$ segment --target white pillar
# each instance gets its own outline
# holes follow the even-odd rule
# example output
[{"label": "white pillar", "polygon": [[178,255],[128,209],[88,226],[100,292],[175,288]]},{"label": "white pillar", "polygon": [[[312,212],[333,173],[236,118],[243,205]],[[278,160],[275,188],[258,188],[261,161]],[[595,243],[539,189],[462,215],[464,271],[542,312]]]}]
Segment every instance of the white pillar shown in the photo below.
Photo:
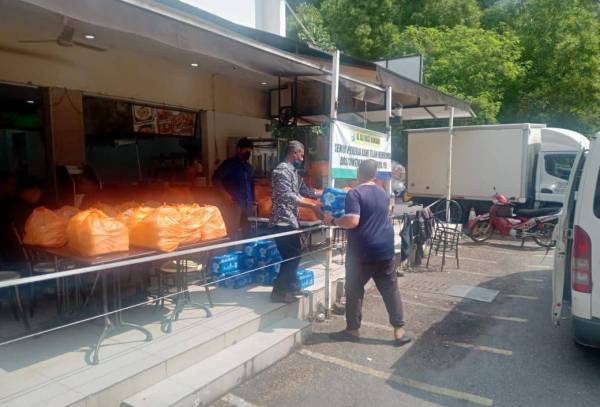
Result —
[{"label": "white pillar", "polygon": [[[334,187],[334,180],[332,176],[332,169],[334,142],[334,128],[337,115],[339,84],[339,68],[340,54],[339,50],[336,50],[333,55],[331,83],[330,125],[329,150],[329,165],[327,181],[327,187]],[[331,282],[330,277],[333,252],[332,246],[333,242],[333,231],[330,227],[327,231],[327,239],[329,243],[329,247],[327,251],[327,258],[325,274],[325,314],[329,319],[332,306],[331,299]]]},{"label": "white pillar", "polygon": [[[392,130],[390,121],[391,117],[392,107],[392,101],[393,91],[391,86],[386,87],[386,131],[387,141],[390,142],[392,135]],[[395,202],[392,198],[392,189],[391,176],[390,179],[386,181],[386,189],[391,200],[390,203],[390,210],[394,207]],[[390,172],[392,169],[390,167]],[[391,166],[391,159],[390,164]]]},{"label": "white pillar", "polygon": [[452,170],[453,148],[453,137],[454,115],[454,107],[451,107],[449,121],[449,155],[448,162],[447,185],[447,191],[446,214],[446,221],[450,223],[450,204],[452,189]]}]

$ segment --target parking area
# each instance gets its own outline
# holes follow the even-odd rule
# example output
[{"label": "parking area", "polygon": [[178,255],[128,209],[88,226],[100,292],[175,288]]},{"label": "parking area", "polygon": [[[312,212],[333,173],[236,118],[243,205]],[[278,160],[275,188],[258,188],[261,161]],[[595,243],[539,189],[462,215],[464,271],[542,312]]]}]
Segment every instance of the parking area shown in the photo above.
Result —
[{"label": "parking area", "polygon": [[[522,249],[519,242],[494,240],[482,246],[466,241],[461,245],[459,271],[451,261],[442,274],[439,270],[440,259],[432,257],[430,268],[408,273],[399,279],[407,326],[416,333],[416,341],[400,349],[391,345],[392,334],[383,302],[374,286],[370,286],[365,297],[360,343],[337,343],[330,340],[327,334],[344,328],[344,319],[341,315],[323,323],[315,323],[312,336],[304,346],[288,357],[235,389],[215,406],[416,406],[591,406],[600,401],[600,352],[579,347],[573,343],[570,333],[570,320],[566,318],[558,328],[551,323],[550,312],[552,285],[551,265],[553,254],[528,242]],[[454,285],[468,285],[500,291],[491,303],[450,296],[445,292]]]}]

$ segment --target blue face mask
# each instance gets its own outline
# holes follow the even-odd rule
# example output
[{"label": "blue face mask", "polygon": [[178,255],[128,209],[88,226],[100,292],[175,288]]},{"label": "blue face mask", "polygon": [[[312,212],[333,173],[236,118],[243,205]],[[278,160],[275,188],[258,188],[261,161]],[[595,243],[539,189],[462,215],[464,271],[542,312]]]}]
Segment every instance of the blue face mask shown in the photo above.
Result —
[{"label": "blue face mask", "polygon": [[302,168],[303,162],[303,160],[294,160],[293,162],[293,166],[297,169],[298,169]]}]

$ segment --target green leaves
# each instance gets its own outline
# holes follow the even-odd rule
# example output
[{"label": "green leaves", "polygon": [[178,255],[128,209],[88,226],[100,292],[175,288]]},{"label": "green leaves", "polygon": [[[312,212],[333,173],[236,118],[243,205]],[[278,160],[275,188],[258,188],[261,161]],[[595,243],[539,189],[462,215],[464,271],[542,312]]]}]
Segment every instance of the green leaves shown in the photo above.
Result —
[{"label": "green leaves", "polygon": [[[529,121],[564,127],[590,134],[600,129],[600,4],[594,0],[316,0],[298,4],[296,8],[298,15],[322,49],[335,47],[352,56],[370,60],[389,59],[416,52],[425,57],[425,82],[440,90],[470,100],[478,116],[475,122],[482,123]],[[296,25],[290,24],[292,35],[302,40],[306,37]]]}]

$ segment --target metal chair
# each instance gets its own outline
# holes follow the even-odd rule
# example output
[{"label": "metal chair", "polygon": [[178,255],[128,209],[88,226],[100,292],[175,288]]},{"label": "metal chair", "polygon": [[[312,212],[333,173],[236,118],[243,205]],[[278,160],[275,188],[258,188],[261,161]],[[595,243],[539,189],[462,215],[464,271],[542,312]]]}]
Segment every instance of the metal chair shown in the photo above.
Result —
[{"label": "metal chair", "polygon": [[428,268],[432,252],[435,250],[436,257],[442,250],[442,263],[440,271],[443,272],[446,262],[446,253],[454,252],[457,268],[460,269],[459,252],[459,247],[462,235],[462,208],[459,203],[453,200],[444,200],[437,201],[431,207],[434,218],[434,232],[430,244],[426,266]]},{"label": "metal chair", "polygon": [[[28,271],[30,276],[39,275],[44,275],[57,272],[60,268],[58,258],[31,247],[24,244],[21,235],[13,223],[13,231],[21,247],[27,265]],[[57,312],[60,316],[69,305],[68,296],[63,295],[68,291],[67,280],[55,279],[56,284],[55,288],[57,299]],[[32,318],[37,304],[38,298],[36,284],[30,284],[29,313]]]},{"label": "metal chair", "polygon": [[[30,331],[30,325],[28,317],[26,312],[24,311],[21,299],[19,285],[12,286],[6,289],[11,293],[13,298],[11,300],[14,315],[16,320],[22,320],[26,329]],[[0,271],[0,282],[19,279],[21,277],[19,273],[11,271]]]}]

